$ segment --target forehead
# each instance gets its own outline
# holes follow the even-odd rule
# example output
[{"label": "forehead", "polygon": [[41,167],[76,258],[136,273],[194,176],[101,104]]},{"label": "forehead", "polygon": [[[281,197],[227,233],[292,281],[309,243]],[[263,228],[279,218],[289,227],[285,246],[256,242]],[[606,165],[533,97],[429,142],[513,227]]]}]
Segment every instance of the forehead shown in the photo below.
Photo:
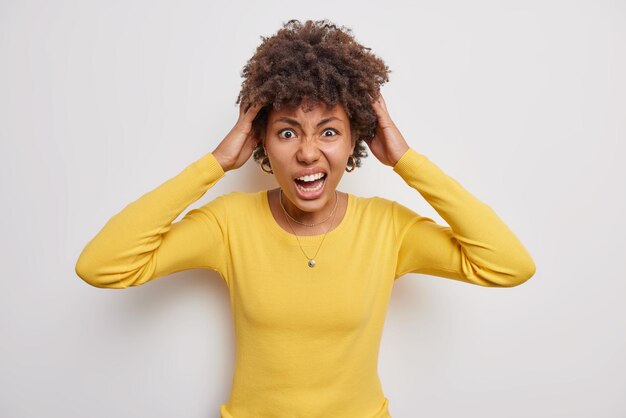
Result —
[{"label": "forehead", "polygon": [[299,106],[290,106],[284,105],[278,110],[270,108],[268,119],[270,123],[281,117],[288,117],[301,120],[310,119],[316,120],[331,116],[337,117],[347,122],[348,118],[344,108],[340,102],[333,107],[329,107],[326,103],[320,102],[312,109],[306,112],[303,109],[304,102]]}]

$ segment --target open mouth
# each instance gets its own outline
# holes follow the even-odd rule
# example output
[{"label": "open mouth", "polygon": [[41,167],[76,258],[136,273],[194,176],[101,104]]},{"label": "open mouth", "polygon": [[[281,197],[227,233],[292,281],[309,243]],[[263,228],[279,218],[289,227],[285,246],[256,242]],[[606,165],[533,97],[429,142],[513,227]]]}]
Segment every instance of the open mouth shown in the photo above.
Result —
[{"label": "open mouth", "polygon": [[317,173],[312,175],[308,175],[297,178],[294,180],[298,189],[305,193],[309,193],[319,191],[323,186],[327,177],[326,173]]}]

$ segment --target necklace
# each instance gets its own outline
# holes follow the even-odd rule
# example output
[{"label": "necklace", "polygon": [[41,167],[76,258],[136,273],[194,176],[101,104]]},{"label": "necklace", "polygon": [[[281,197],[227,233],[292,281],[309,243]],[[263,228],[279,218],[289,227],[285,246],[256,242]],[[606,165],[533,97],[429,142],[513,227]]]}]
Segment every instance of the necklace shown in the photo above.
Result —
[{"label": "necklace", "polygon": [[[312,258],[308,257],[301,244],[299,238],[289,220],[289,218],[293,219],[286,211],[282,202],[282,189],[280,189],[280,194],[279,199],[281,207],[286,217],[285,218],[297,240],[299,246],[301,251],[308,261],[307,265],[311,268],[315,267],[316,263],[315,258],[319,252],[324,241],[329,231],[332,226],[335,216],[334,217],[338,203],[338,196],[337,191],[335,191],[336,201],[333,209],[331,213],[332,219],[330,224],[324,235],[320,244],[315,254]],[[323,223],[322,221],[315,226]]]}]

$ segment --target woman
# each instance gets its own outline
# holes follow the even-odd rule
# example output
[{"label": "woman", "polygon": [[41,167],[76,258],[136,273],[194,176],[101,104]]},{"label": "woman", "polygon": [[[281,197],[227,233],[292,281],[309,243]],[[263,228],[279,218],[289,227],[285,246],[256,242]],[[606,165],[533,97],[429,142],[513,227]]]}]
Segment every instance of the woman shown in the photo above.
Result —
[{"label": "woman", "polygon": [[[95,287],[128,288],[185,269],[206,268],[218,271],[229,288],[236,338],[236,364],[229,401],[220,408],[222,418],[307,417],[373,418],[390,416],[377,371],[378,350],[388,302],[395,279],[409,272],[439,276],[482,286],[511,287],[523,283],[535,273],[535,264],[523,245],[488,205],[481,202],[421,153],[410,147],[391,119],[378,87],[387,80],[388,70],[384,63],[356,42],[348,32],[324,21],[302,23],[292,20],[272,38],[266,38],[244,69],[245,80],[239,98],[239,117],[235,125],[216,148],[155,189],[140,197],[113,216],[82,252],[76,266],[77,275]],[[393,169],[410,186],[420,193],[451,226],[443,226],[393,201],[381,198],[363,198],[336,190],[344,172],[352,172],[366,155],[363,141],[378,160]],[[227,173],[240,167],[253,155],[265,172],[273,174],[279,187],[254,193],[231,192],[187,213],[177,224],[172,221]]]}]

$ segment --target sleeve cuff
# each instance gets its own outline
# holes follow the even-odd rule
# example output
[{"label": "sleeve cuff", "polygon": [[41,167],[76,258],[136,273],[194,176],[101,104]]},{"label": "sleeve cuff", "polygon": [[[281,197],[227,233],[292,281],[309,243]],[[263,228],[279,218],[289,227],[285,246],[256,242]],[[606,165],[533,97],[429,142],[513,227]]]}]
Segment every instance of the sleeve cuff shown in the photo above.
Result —
[{"label": "sleeve cuff", "polygon": [[207,179],[212,179],[210,180],[218,179],[225,175],[225,173],[223,169],[217,160],[211,152],[209,152],[199,159],[195,161],[192,165],[203,175],[207,176]]},{"label": "sleeve cuff", "polygon": [[412,148],[409,148],[397,162],[393,167],[393,170],[397,173],[402,176],[407,174],[415,170],[428,159],[425,155],[418,152]]}]

